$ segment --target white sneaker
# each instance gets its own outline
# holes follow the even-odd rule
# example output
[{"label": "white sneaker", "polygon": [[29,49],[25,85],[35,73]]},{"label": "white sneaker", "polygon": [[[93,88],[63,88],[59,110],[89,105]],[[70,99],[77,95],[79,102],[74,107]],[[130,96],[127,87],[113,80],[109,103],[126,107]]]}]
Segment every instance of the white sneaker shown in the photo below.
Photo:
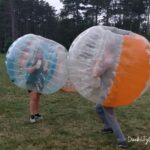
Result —
[{"label": "white sneaker", "polygon": [[30,123],[33,123],[38,122],[42,120],[43,120],[43,116],[42,116],[38,114],[34,115],[33,114],[30,118]]},{"label": "white sneaker", "polygon": [[35,123],[36,121],[36,119],[35,118],[31,118],[30,116],[30,123]]}]

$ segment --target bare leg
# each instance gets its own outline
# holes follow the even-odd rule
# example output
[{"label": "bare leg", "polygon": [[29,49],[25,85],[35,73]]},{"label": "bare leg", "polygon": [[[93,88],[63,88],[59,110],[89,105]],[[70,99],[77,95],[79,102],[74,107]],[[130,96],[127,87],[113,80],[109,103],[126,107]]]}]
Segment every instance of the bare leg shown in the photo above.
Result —
[{"label": "bare leg", "polygon": [[35,92],[33,92],[33,91],[29,93],[30,97],[29,106],[31,116],[32,115],[40,113],[39,112],[39,103],[40,95],[42,94]]}]

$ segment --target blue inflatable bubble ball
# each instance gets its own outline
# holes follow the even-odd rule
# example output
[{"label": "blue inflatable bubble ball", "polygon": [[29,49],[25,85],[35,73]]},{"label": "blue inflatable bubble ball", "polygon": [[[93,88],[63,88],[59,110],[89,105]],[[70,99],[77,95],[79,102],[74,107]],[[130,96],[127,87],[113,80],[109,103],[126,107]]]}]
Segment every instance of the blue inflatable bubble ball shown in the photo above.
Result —
[{"label": "blue inflatable bubble ball", "polygon": [[67,76],[67,52],[65,48],[60,44],[52,40],[47,39],[43,37],[32,34],[28,34],[21,37],[14,42],[10,47],[7,53],[5,62],[6,64],[7,72],[11,81],[16,85],[19,87],[29,90],[35,91],[40,93],[47,94],[53,93],[63,87],[68,77]]}]

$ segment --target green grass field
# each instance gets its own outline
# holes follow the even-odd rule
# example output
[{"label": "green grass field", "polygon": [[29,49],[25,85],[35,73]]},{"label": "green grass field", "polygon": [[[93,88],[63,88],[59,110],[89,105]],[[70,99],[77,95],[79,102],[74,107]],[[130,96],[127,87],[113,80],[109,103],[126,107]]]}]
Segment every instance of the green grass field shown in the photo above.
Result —
[{"label": "green grass field", "polygon": [[[96,113],[94,107],[94,103],[88,101],[76,93],[65,93],[60,91],[54,94],[50,95],[43,95],[41,98],[41,113],[44,115],[45,119],[41,122],[34,124],[29,123],[28,93],[24,90],[17,87],[10,82],[7,75],[4,63],[5,57],[4,55],[0,55],[0,150],[67,150],[118,150],[115,137],[111,134],[107,135],[101,135],[100,130],[103,126]],[[133,104],[129,106],[116,109],[116,113],[121,126],[124,133],[126,137],[141,137],[145,136],[150,138],[150,92],[148,92]],[[146,146],[145,142],[129,142],[129,150],[150,150],[150,142]]]}]

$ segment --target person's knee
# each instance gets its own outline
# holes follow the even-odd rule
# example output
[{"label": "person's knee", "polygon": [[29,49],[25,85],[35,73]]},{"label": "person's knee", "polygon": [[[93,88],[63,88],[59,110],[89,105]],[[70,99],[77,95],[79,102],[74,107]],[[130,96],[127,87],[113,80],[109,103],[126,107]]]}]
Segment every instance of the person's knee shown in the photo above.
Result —
[{"label": "person's knee", "polygon": [[116,120],[116,117],[114,112],[114,108],[110,107],[105,107],[103,108],[106,116],[106,118],[110,118],[107,120]]}]

